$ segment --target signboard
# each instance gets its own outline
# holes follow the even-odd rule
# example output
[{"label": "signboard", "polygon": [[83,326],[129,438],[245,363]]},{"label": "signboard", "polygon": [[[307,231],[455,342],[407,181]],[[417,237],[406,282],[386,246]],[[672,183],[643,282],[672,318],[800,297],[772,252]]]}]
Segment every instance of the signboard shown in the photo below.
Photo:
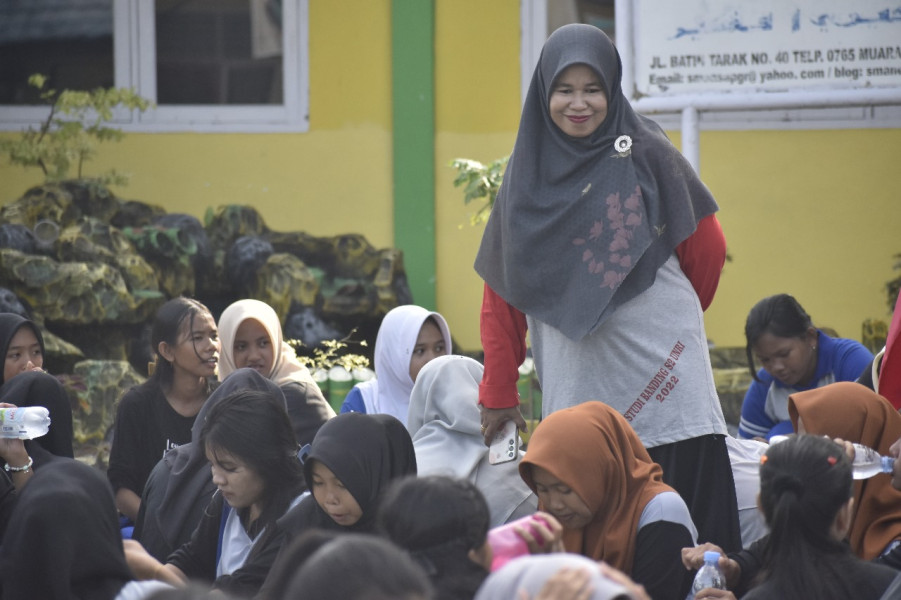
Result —
[{"label": "signboard", "polygon": [[635,87],[641,94],[656,96],[719,92],[777,91],[824,88],[901,87],[901,0],[678,0],[635,0]]}]

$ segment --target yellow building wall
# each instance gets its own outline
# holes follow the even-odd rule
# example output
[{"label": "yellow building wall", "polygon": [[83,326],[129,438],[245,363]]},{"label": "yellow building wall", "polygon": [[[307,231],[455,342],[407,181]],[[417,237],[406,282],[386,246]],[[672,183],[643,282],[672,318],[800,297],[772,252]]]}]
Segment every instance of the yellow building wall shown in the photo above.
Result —
[{"label": "yellow building wall", "polygon": [[[336,10],[337,4],[313,0],[309,3],[310,129],[307,133],[261,134],[127,133],[123,142],[102,146],[98,157],[86,166],[86,175],[112,169],[133,173],[128,187],[114,189],[118,196],[161,205],[170,212],[185,212],[202,218],[207,208],[227,204],[249,204],[257,208],[270,228],[280,231],[302,230],[320,236],[351,232],[362,232],[377,248],[393,245],[391,158],[391,103],[390,0],[353,2],[353,10]],[[42,182],[37,171],[12,167],[0,160],[0,204],[17,199],[29,186]]]},{"label": "yellow building wall", "polygon": [[448,321],[454,340],[465,350],[481,349],[478,326],[482,287],[473,265],[484,226],[470,226],[470,217],[479,207],[464,205],[462,188],[455,188],[452,183],[457,172],[448,165],[453,159],[463,157],[487,163],[510,153],[520,117],[520,93],[519,52],[520,42],[519,0],[476,1],[439,0],[436,4],[435,98],[436,142],[435,148],[436,166],[436,223],[437,309]]},{"label": "yellow building wall", "polygon": [[[271,228],[282,231],[301,230],[320,236],[349,232],[363,233],[377,248],[393,245],[391,115],[390,0],[339,2],[310,1],[310,132],[297,134],[128,134],[123,142],[104,147],[89,169],[98,172],[113,168],[134,173],[130,186],[115,190],[121,197],[138,199],[201,217],[207,208],[232,203],[255,205]],[[901,245],[896,229],[901,222],[901,168],[901,130],[705,132],[701,136],[701,175],[721,204],[720,216],[734,261],[727,263],[716,299],[706,315],[709,338],[719,346],[744,345],[743,326],[748,309],[761,297],[782,291],[794,294],[818,324],[830,326],[846,337],[859,338],[862,319],[888,317],[883,283],[899,274],[891,268]],[[435,0],[436,237],[438,310],[447,317],[456,341],[465,350],[477,350],[481,282],[472,269],[482,230],[468,224],[475,207],[464,206],[462,191],[452,185],[454,173],[447,163],[460,156],[487,162],[510,153],[519,119],[519,0]],[[37,174],[0,162],[0,203],[12,201],[41,179]]]},{"label": "yellow building wall", "polygon": [[705,316],[709,336],[717,345],[744,345],[744,320],[750,308],[762,297],[783,292],[794,295],[818,325],[832,327],[842,336],[860,340],[862,320],[869,318],[889,319],[890,313],[884,284],[901,274],[892,268],[901,249],[901,199],[898,191],[901,187],[901,129],[869,130],[708,132],[701,136],[701,174],[720,204],[719,214],[734,261],[726,265],[715,301]]}]

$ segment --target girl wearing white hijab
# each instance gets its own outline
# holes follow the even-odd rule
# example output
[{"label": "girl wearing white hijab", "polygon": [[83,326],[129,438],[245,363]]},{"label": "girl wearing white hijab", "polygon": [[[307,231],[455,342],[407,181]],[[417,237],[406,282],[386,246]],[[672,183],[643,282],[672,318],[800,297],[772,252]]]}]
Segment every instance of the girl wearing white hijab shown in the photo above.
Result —
[{"label": "girl wearing white hijab", "polygon": [[374,358],[376,377],[369,381],[357,384],[347,395],[340,412],[382,413],[392,415],[406,425],[411,393],[418,374],[424,365],[436,357],[449,354],[452,343],[448,325],[443,316],[416,305],[403,305],[393,309],[386,314],[380,326],[375,343]]},{"label": "girl wearing white hijab", "polygon": [[289,416],[299,445],[310,443],[321,425],[336,414],[325,399],[307,367],[300,363],[293,348],[284,341],[280,320],[274,309],[265,303],[254,299],[244,299],[232,303],[221,314],[218,325],[221,344],[221,354],[219,364],[219,380],[222,381],[238,368],[251,367],[280,387],[285,396]]},{"label": "girl wearing white hijab", "polygon": [[489,527],[495,527],[533,513],[537,510],[537,498],[519,475],[519,460],[492,465],[488,461],[488,448],[484,444],[480,428],[480,417],[477,398],[484,367],[475,360],[464,356],[450,355],[436,358],[425,366],[419,374],[411,394],[407,425],[412,437],[420,475],[444,475],[468,480],[476,486],[486,498],[490,513]]}]

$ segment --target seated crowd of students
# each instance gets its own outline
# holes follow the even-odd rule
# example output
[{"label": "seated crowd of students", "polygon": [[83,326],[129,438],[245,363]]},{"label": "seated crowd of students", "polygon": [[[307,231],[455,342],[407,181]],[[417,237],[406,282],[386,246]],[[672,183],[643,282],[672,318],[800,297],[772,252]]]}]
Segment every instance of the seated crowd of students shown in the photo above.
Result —
[{"label": "seated crowd of students", "polygon": [[[353,390],[337,416],[283,334],[276,311],[258,300],[235,301],[216,321],[205,305],[179,297],[162,306],[153,325],[154,369],[146,383],[125,392],[118,409],[108,473],[73,459],[72,412],[67,395],[57,379],[44,371],[41,329],[20,315],[0,314],[0,339],[5,357],[0,406],[46,406],[51,414],[50,433],[32,440],[0,439],[0,559],[0,599],[88,598],[110,600],[221,598],[266,600],[375,598],[513,600],[743,598],[856,598],[874,600],[901,596],[901,459],[892,474],[852,480],[853,441],[897,458],[901,452],[901,413],[874,389],[891,366],[883,362],[866,383],[829,379],[805,386],[813,374],[780,384],[785,369],[771,375],[765,385],[787,388],[785,416],[755,430],[750,408],[741,433],[760,432],[758,441],[729,439],[744,549],[722,547],[718,540],[701,539],[683,496],[664,481],[663,473],[625,417],[597,397],[546,415],[512,460],[493,464],[484,441],[478,397],[484,367],[476,360],[451,354],[450,330],[442,315],[411,305],[394,308],[384,319],[375,347],[376,379]],[[749,317],[748,356],[768,356],[779,335],[808,344],[804,359],[817,363],[816,346],[830,343],[801,316],[798,331],[769,331],[759,309]],[[692,581],[706,550],[718,550],[728,589],[692,591]],[[510,523],[522,544],[521,556],[504,556],[494,534]],[[765,437],[791,431],[788,440],[769,446]],[[774,304],[804,311],[780,297]]]}]

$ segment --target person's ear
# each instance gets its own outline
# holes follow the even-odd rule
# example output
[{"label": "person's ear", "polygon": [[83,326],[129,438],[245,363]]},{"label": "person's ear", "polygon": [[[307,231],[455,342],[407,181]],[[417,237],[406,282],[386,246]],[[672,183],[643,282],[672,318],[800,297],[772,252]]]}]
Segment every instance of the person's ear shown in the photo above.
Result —
[{"label": "person's ear", "polygon": [[809,345],[815,350],[817,345],[818,337],[818,333],[817,329],[812,326],[807,329],[805,334],[806,340]]},{"label": "person's ear", "polygon": [[832,524],[831,533],[836,540],[843,540],[847,535],[850,530],[854,512],[854,498],[852,497],[844,504],[839,509]]},{"label": "person's ear", "polygon": [[491,547],[486,539],[482,546],[468,550],[468,558],[475,563],[483,567],[485,570],[490,572],[493,559],[493,552]]},{"label": "person's ear", "polygon": [[157,351],[159,355],[167,361],[171,363],[174,359],[174,354],[173,350],[169,344],[165,341],[161,341],[158,345]]}]

